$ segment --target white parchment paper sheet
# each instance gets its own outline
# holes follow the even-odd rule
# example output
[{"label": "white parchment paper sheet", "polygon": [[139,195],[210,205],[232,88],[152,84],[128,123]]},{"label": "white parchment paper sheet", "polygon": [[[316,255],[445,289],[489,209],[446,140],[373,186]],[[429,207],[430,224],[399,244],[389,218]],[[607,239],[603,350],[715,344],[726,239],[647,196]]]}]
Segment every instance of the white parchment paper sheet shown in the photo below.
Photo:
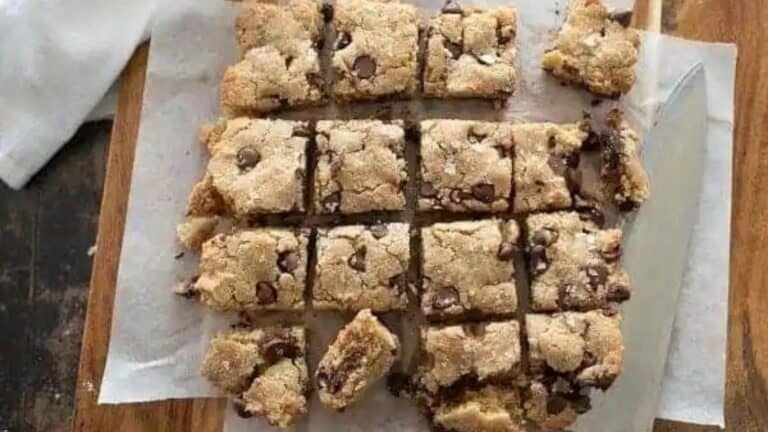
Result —
[{"label": "white parchment paper sheet", "polygon": [[[237,57],[232,28],[234,12],[224,1],[184,0],[166,3],[154,26],[142,116],[118,278],[110,347],[99,398],[100,404],[211,396],[220,394],[199,375],[199,363],[209,338],[233,320],[232,316],[214,313],[170,293],[171,286],[195,272],[196,258],[188,252],[182,259],[173,259],[180,249],[175,240],[175,224],[183,215],[186,195],[203,170],[206,157],[195,135],[199,125],[218,116],[217,80],[224,68]],[[708,151],[698,222],[691,220],[695,235],[680,305],[659,413],[664,417],[704,423],[722,424],[728,272],[731,148],[735,51],[733,46],[695,43],[662,36],[645,35],[638,84],[622,104],[638,131],[647,131],[657,107],[665,100],[678,78],[697,62],[705,63],[709,98]],[[562,19],[566,2],[552,0],[512,0],[519,10],[520,87],[502,117],[523,120],[573,121],[581,117],[582,109],[589,109],[591,97],[580,90],[562,87],[539,70],[537,61]],[[387,397],[381,389],[342,417],[351,430],[419,430],[416,412],[406,403]],[[490,112],[484,104],[455,104],[442,110],[432,101],[420,107],[428,113],[476,118]],[[312,409],[312,431],[324,424],[337,426],[338,414]],[[437,9],[442,2],[424,2],[426,15]],[[646,316],[626,316],[624,321],[653,319],[651,312]],[[640,287],[634,289],[663,290],[662,286]],[[640,370],[627,370],[625,374],[644,373]],[[250,430],[260,423],[250,420]]]}]

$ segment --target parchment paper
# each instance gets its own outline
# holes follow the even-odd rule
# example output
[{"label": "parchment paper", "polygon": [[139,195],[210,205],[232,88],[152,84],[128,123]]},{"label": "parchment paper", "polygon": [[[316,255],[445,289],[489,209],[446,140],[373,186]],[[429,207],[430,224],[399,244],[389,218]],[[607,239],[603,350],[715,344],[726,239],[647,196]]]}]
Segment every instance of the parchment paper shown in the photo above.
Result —
[{"label": "parchment paper", "polygon": [[[99,398],[101,404],[221,395],[199,375],[200,360],[210,337],[236,319],[231,315],[209,312],[199,305],[171,294],[172,286],[196,272],[196,258],[191,252],[175,260],[180,248],[175,238],[175,225],[183,215],[186,195],[203,170],[206,157],[195,135],[199,125],[218,116],[217,80],[224,68],[237,57],[232,28],[234,10],[226,2],[205,0],[167,1],[153,28],[145,95],[118,279],[110,346]],[[645,34],[638,83],[621,103],[634,127],[643,133],[653,124],[654,114],[679,79],[694,63],[704,62],[709,98],[708,153],[698,218],[690,221],[695,236],[676,324],[660,412],[664,417],[722,425],[729,240],[731,131],[733,120],[733,92],[735,53],[734,47],[695,43]],[[538,70],[538,60],[564,16],[566,2],[551,0],[516,0],[519,17],[518,43],[520,84],[506,111],[499,116],[485,103],[410,102],[401,105],[435,117],[486,118],[560,122],[580,119],[584,110],[590,110],[591,97],[581,90],[564,87]],[[334,430],[419,430],[420,419],[409,403],[390,398],[381,388],[341,417],[314,404],[311,414],[312,430],[322,431],[321,425],[333,425]],[[343,322],[323,326],[315,343],[323,344]],[[652,311],[625,315],[625,321],[653,319]],[[427,17],[443,3],[435,0],[424,10]],[[248,430],[261,430],[259,420],[248,420]],[[664,286],[635,286],[635,290],[664,290]],[[656,186],[653,199],[663,199],[664,188]],[[331,108],[319,114],[330,117],[338,112]],[[644,374],[644,370],[626,370],[624,374]],[[376,110],[375,106],[361,106],[359,110]],[[598,109],[608,109],[613,103],[603,103]],[[624,341],[630,352],[632,340]],[[632,272],[632,261],[625,264]]]}]

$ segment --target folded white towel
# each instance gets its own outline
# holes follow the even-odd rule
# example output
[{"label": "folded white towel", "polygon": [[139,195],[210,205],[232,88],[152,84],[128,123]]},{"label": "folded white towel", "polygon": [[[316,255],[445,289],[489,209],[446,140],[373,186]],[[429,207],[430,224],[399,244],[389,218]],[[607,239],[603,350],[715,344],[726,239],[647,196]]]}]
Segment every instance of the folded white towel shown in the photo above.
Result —
[{"label": "folded white towel", "polygon": [[0,178],[13,188],[21,188],[58,150],[76,131],[98,104],[122,69],[136,46],[147,37],[155,0],[0,0]]}]

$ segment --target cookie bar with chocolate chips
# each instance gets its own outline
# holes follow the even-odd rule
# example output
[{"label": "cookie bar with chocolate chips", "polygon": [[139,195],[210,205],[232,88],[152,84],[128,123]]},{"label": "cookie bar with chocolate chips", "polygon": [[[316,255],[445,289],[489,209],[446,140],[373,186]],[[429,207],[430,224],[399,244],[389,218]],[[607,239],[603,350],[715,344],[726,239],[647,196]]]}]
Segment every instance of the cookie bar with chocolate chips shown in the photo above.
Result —
[{"label": "cookie bar with chocolate chips", "polygon": [[220,198],[227,210],[237,218],[246,218],[257,214],[282,213],[304,210],[304,188],[306,147],[312,132],[307,122],[259,119],[241,117],[227,120],[222,119],[201,129],[201,138],[211,153],[204,179],[210,183],[199,187],[204,191],[210,189]]},{"label": "cookie bar with chocolate chips", "polygon": [[200,274],[192,289],[198,295],[202,303],[216,310],[226,311],[259,310],[281,310],[286,311],[303,309],[307,267],[307,250],[309,231],[269,228],[240,230],[230,234],[218,234],[203,244],[200,265]]},{"label": "cookie bar with chocolate chips", "polygon": [[431,411],[432,423],[442,430],[457,432],[521,432],[525,430],[523,425],[524,419],[520,393],[517,389],[511,386],[503,386],[489,385],[459,392],[456,396],[444,399]]},{"label": "cookie bar with chocolate chips", "polygon": [[314,198],[316,211],[323,213],[339,212],[345,214],[382,210],[402,210],[405,206],[404,186],[407,178],[405,157],[405,135],[402,121],[384,122],[377,120],[353,120],[349,121],[321,121],[316,124],[317,164],[314,182]]},{"label": "cookie bar with chocolate chips", "polygon": [[627,300],[630,296],[630,278],[619,262],[621,255],[621,229],[600,229],[591,221],[574,212],[560,212],[547,214],[537,214],[529,216],[526,221],[527,229],[527,249],[532,280],[531,286],[532,310],[539,311],[587,310],[608,307],[610,303]]},{"label": "cookie bar with chocolate chips", "polygon": [[342,410],[359,399],[371,386],[388,372],[399,355],[399,341],[396,335],[392,334],[367,308],[357,314],[353,320],[340,331],[320,361],[315,377],[320,400],[326,406],[335,410]]},{"label": "cookie bar with chocolate chips", "polygon": [[322,310],[335,310],[356,311],[367,308],[377,311],[386,311],[406,308],[407,302],[408,279],[407,274],[410,256],[410,244],[409,225],[402,222],[369,226],[357,225],[318,229],[316,275],[313,290],[313,307]]},{"label": "cookie bar with chocolate chips", "polygon": [[439,326],[429,326],[421,330],[421,346],[423,362],[420,366],[417,378],[417,387],[431,395],[436,395],[447,388],[465,383],[482,383],[492,380],[508,380],[518,375],[521,356],[520,339],[520,329],[517,321],[510,320],[498,322],[484,322],[461,325]]},{"label": "cookie bar with chocolate chips", "polygon": [[419,13],[414,6],[402,3],[361,0],[338,0],[335,4],[332,22],[336,34],[331,65],[334,79],[333,92],[336,99],[344,101],[359,100],[372,100],[393,97],[410,97],[417,88]]},{"label": "cookie bar with chocolate chips", "polygon": [[572,204],[571,189],[578,180],[574,178],[579,161],[580,152],[583,142],[588,138],[589,126],[585,123],[557,124],[547,123],[531,123],[514,125],[515,158],[514,163],[514,181],[515,187],[514,208],[515,212],[525,212],[569,208]]},{"label": "cookie bar with chocolate chips", "polygon": [[202,363],[202,374],[217,386],[234,397],[235,407],[240,415],[248,417],[254,415],[263,417],[273,426],[284,428],[296,422],[307,410],[307,396],[311,388],[306,359],[306,342],[305,329],[301,327],[267,327],[250,330],[240,329],[231,332],[221,333],[212,340]]},{"label": "cookie bar with chocolate chips", "polygon": [[320,0],[288,0],[287,4],[249,0],[242,3],[235,24],[235,30],[243,58],[225,70],[220,84],[220,100],[224,112],[230,115],[250,113],[263,113],[285,108],[294,108],[320,104],[325,101],[318,51],[323,42],[323,20]]},{"label": "cookie bar with chocolate chips", "polygon": [[419,203],[419,210],[482,211],[503,211],[508,209],[512,190],[512,156],[514,141],[511,124],[457,120],[426,120],[421,122],[421,181]]},{"label": "cookie bar with chocolate chips", "polygon": [[609,192],[621,211],[631,211],[641,205],[650,195],[650,189],[648,176],[643,167],[639,156],[640,144],[640,139],[637,133],[623,120],[621,112],[613,111],[609,114],[607,122],[610,129],[600,135],[600,139],[602,146],[602,162],[601,175],[603,180],[609,188]]},{"label": "cookie bar with chocolate chips", "polygon": [[512,314],[517,307],[513,260],[516,255],[519,229],[515,221],[490,220],[437,223],[422,229],[423,265],[422,273],[423,279],[421,309],[430,318],[444,318],[452,316],[476,315],[483,316]]},{"label": "cookie bar with chocolate chips", "polygon": [[517,18],[516,9],[509,7],[490,9],[471,7],[463,8],[451,1],[442,9],[441,14],[430,20],[427,39],[427,49],[424,74],[424,95],[432,97],[444,97],[505,99],[513,93],[516,79],[515,63],[516,59],[516,36]]},{"label": "cookie bar with chocolate chips", "polygon": [[553,47],[545,53],[542,59],[542,68],[557,78],[566,82],[582,85],[595,94],[611,97],[616,97],[629,91],[635,82],[640,40],[639,34],[636,30],[629,28],[611,17],[601,0],[571,0],[567,18],[555,39]]},{"label": "cookie bar with chocolate chips", "polygon": [[531,381],[524,404],[527,418],[543,428],[560,429],[572,424],[578,415],[590,409],[589,388],[607,389],[621,371],[623,347],[621,329],[621,317],[614,311],[591,311],[585,313],[569,312],[546,315],[530,314],[526,316],[526,328],[529,350],[529,363]]}]

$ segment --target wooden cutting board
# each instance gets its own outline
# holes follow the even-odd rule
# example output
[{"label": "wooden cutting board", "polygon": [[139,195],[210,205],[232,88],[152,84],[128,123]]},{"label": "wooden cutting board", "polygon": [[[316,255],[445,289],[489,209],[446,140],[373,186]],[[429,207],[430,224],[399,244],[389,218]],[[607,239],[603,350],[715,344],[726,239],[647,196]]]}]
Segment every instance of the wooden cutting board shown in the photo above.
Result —
[{"label": "wooden cutting board", "polygon": [[[666,33],[708,41],[737,42],[739,50],[736,89],[736,111],[730,305],[726,406],[727,432],[768,432],[768,326],[764,320],[768,313],[768,272],[763,271],[768,259],[768,102],[768,0],[665,0],[661,20],[661,0],[637,0],[634,20],[634,26],[651,30],[663,29]],[[117,272],[143,94],[148,48],[146,44],[138,48],[121,76],[118,109],[113,128],[100,216],[98,236],[80,361],[72,430],[82,432],[126,431],[191,432],[221,431],[225,401],[215,399],[178,400],[147,403],[97,406],[96,401],[107,353]],[[654,432],[701,432],[718,429],[657,420]]]}]

